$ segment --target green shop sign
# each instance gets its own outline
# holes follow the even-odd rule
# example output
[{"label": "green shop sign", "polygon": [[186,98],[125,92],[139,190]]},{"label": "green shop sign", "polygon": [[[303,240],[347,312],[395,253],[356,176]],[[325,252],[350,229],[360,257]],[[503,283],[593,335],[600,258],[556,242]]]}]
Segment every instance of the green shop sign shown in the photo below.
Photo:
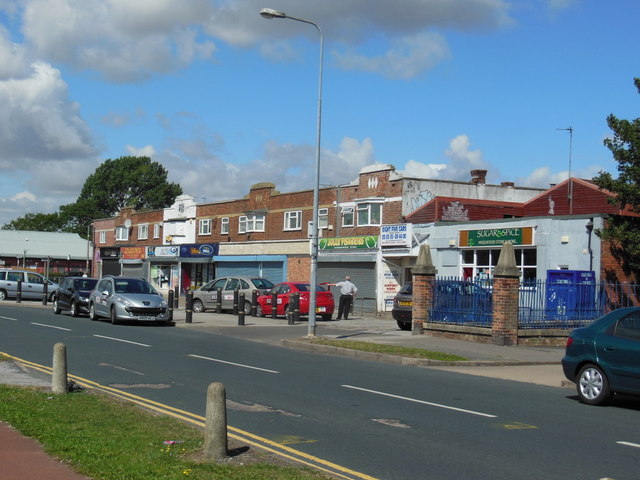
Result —
[{"label": "green shop sign", "polygon": [[460,231],[460,246],[474,246],[478,247],[489,246],[498,246],[508,242],[514,245],[529,245],[533,244],[533,227],[514,227],[510,228],[503,228],[476,230]]},{"label": "green shop sign", "polygon": [[319,240],[319,250],[344,249],[372,249],[377,248],[378,240],[378,236],[356,236],[352,237],[320,238]]}]

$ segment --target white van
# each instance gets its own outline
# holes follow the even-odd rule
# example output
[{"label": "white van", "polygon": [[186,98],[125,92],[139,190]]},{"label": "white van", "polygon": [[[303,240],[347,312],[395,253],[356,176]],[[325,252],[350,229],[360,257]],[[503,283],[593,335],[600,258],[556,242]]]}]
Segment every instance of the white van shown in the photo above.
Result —
[{"label": "white van", "polygon": [[0,269],[0,301],[16,297],[18,281],[22,281],[21,299],[43,299],[44,285],[47,284],[48,294],[48,298],[51,302],[55,295],[58,285],[37,273],[23,270],[5,269]]}]

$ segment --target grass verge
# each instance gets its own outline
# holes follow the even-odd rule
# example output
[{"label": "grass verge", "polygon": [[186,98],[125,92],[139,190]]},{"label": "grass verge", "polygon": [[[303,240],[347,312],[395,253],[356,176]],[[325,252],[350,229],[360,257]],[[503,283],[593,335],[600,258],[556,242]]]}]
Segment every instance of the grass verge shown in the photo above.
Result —
[{"label": "grass verge", "polygon": [[[252,454],[241,453],[238,457],[247,454],[246,461],[238,458],[235,462],[205,463],[201,461],[203,434],[201,430],[169,417],[155,415],[136,406],[101,394],[81,392],[64,395],[55,395],[40,389],[0,385],[0,420],[8,423],[25,435],[37,439],[49,454],[72,466],[78,472],[97,480],[201,479],[214,480],[228,479],[249,480],[263,479],[284,480],[316,480],[327,478],[309,470],[290,466],[275,465],[267,455],[249,448]],[[174,440],[176,444],[164,444]],[[247,448],[235,448],[240,452]]]},{"label": "grass verge", "polygon": [[456,361],[468,361],[467,358],[451,354],[415,348],[365,342],[346,340],[312,339],[311,343],[374,353],[409,357],[451,362]]}]

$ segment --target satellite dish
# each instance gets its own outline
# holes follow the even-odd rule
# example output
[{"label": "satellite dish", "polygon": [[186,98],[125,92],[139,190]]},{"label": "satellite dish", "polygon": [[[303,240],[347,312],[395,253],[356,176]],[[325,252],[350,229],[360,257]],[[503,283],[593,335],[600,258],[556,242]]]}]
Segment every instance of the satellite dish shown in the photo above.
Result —
[{"label": "satellite dish", "polygon": [[130,219],[126,219],[124,223],[124,224],[126,228],[130,228],[132,224],[131,220]]}]

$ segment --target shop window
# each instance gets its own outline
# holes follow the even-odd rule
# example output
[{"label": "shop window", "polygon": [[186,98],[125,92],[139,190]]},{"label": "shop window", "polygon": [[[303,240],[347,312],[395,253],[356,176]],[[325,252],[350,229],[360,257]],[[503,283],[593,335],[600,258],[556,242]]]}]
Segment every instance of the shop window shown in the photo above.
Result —
[{"label": "shop window", "polygon": [[285,211],[284,214],[284,230],[287,231],[297,230],[301,230],[302,220],[302,211]]},{"label": "shop window", "polygon": [[[481,274],[493,275],[493,271],[498,262],[501,250],[499,249],[466,249],[461,252],[462,270],[467,278],[476,278]],[[534,248],[514,248],[516,265],[521,272],[520,278],[523,283],[535,281],[537,277],[537,250]]]}]

